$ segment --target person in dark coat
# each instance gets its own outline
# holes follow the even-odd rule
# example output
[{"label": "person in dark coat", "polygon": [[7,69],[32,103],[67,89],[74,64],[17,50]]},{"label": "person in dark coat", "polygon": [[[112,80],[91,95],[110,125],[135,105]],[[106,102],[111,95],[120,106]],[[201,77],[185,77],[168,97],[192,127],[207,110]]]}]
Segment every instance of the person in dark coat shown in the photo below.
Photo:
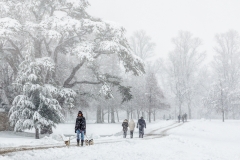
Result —
[{"label": "person in dark coat", "polygon": [[83,118],[83,115],[81,111],[80,112],[79,110],[78,115],[76,119],[75,128],[75,133],[77,133],[77,144],[79,147],[80,135],[81,133],[81,146],[83,146],[84,139],[84,135],[86,135],[86,121],[84,116]]},{"label": "person in dark coat", "polygon": [[146,123],[144,119],[143,118],[142,116],[138,121],[137,126],[138,129],[139,127],[139,138],[143,138],[144,132],[144,128],[146,128]]},{"label": "person in dark coat", "polygon": [[178,117],[178,121],[180,124],[180,122],[181,117],[179,113]]},{"label": "person in dark coat", "polygon": [[123,130],[123,138],[126,138],[128,127],[128,121],[129,120],[125,119],[122,124]]}]

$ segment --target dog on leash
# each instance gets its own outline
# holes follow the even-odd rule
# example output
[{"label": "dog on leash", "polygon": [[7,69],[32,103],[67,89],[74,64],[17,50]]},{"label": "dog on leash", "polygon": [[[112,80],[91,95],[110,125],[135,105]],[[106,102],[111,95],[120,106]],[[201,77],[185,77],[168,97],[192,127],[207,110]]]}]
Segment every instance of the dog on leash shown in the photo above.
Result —
[{"label": "dog on leash", "polygon": [[[70,137],[66,137],[62,134],[61,136],[63,141],[64,141],[64,142],[67,148],[68,147],[70,146],[70,140],[73,138]],[[76,137],[72,137],[74,138]]]},{"label": "dog on leash", "polygon": [[69,136],[69,140],[65,141],[64,141],[67,147],[71,146],[70,145],[70,138]]},{"label": "dog on leash", "polygon": [[93,139],[89,140],[89,145],[93,145],[94,143]]},{"label": "dog on leash", "polygon": [[86,147],[87,146],[90,145],[89,142],[90,141],[86,139],[85,142]]},{"label": "dog on leash", "polygon": [[89,139],[91,140],[86,139],[85,141],[85,145],[88,146],[93,145],[94,144],[93,139]]}]

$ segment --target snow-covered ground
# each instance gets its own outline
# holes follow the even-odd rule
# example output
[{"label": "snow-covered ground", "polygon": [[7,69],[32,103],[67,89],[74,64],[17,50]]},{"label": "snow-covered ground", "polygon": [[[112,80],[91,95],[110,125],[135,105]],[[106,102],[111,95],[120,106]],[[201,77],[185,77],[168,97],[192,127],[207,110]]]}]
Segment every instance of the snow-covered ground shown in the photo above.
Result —
[{"label": "snow-covered ground", "polygon": [[[24,133],[19,133],[20,135],[16,134],[12,132],[0,132],[0,148],[6,147],[10,147],[27,146],[31,146],[49,144],[62,144],[63,142],[57,140],[61,140],[61,137],[58,136],[62,135],[71,136],[75,135],[74,130],[75,124],[71,123],[67,123],[69,124],[61,124],[57,125],[57,127],[53,129],[53,134],[48,137],[46,136],[38,140],[34,139],[34,130],[28,130]],[[92,122],[88,122],[90,123],[87,123],[87,134],[89,138],[98,139],[99,141],[109,139],[113,139],[120,138],[123,136],[118,136],[122,133],[122,128],[121,123],[110,124],[106,123],[102,124],[97,124]],[[158,128],[167,126],[176,122],[172,121],[157,121],[147,125],[147,129],[146,129],[145,133],[149,133],[151,131],[155,128]],[[135,132],[135,136],[139,135],[138,134],[136,129]]]},{"label": "snow-covered ground", "polygon": [[[88,134],[105,135],[109,135],[108,137],[104,136],[94,140],[97,142],[112,142],[113,139],[117,141],[113,143],[98,143],[95,145],[88,147],[77,147],[73,146],[69,148],[53,148],[41,150],[26,151],[10,153],[0,157],[1,160],[29,160],[39,160],[37,159],[46,160],[54,159],[65,160],[69,159],[74,160],[80,159],[83,160],[111,160],[126,159],[133,160],[137,159],[152,160],[199,160],[240,160],[240,121],[228,120],[224,123],[219,120],[210,121],[208,120],[195,120],[171,129],[166,132],[169,136],[165,136],[161,138],[157,138],[151,139],[151,137],[146,137],[143,139],[133,138],[135,139],[123,139],[121,135],[110,136],[113,134],[121,131],[121,124],[88,124]],[[157,123],[147,124],[146,133],[157,134],[162,134],[164,130],[170,128],[165,126],[171,125],[171,127],[177,126],[179,124],[173,124],[175,121],[158,121]],[[54,131],[60,133],[67,133],[66,130],[72,128],[66,124],[62,124]],[[37,140],[27,138],[19,142],[23,145],[25,140],[37,141]],[[6,141],[7,137],[0,139]],[[135,137],[138,135],[135,132]],[[44,141],[44,138],[39,141]],[[66,129],[62,130],[59,128]],[[108,131],[113,130],[115,131]]]}]

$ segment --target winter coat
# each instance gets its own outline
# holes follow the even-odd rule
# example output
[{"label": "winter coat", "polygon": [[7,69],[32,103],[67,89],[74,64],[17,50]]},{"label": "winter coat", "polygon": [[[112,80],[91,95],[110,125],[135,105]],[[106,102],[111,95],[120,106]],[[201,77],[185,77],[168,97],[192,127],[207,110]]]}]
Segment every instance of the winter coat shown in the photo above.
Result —
[{"label": "winter coat", "polygon": [[130,131],[133,131],[135,127],[135,122],[131,119],[132,120],[128,123]]},{"label": "winter coat", "polygon": [[124,131],[126,132],[128,129],[128,121],[126,120],[124,120],[122,124],[123,130]]},{"label": "winter coat", "polygon": [[142,118],[138,120],[137,127],[139,126],[139,129],[143,129],[145,127],[146,129],[146,124],[144,118],[143,120]]},{"label": "winter coat", "polygon": [[75,128],[75,132],[76,134],[76,130],[84,130],[85,134],[86,132],[86,122],[85,117],[81,116],[78,116],[76,119]]}]

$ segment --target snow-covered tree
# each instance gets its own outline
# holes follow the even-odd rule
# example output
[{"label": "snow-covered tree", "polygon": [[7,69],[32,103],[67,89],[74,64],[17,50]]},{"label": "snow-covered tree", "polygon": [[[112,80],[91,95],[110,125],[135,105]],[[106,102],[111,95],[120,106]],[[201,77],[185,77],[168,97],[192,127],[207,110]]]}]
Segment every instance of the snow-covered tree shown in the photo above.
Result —
[{"label": "snow-covered tree", "polygon": [[[13,81],[19,81],[15,78],[21,73],[21,65],[25,62],[25,57],[29,55],[34,58],[30,61],[34,62],[41,58],[48,57],[55,66],[50,76],[49,70],[42,82],[42,86],[48,83],[65,88],[73,88],[76,90],[80,89],[84,85],[93,85],[98,86],[99,90],[91,94],[99,94],[107,98],[112,98],[111,86],[116,86],[123,97],[122,101],[128,101],[131,97],[130,91],[129,87],[121,86],[121,81],[119,76],[115,76],[99,71],[99,67],[95,62],[106,55],[111,56],[115,54],[126,72],[131,72],[137,76],[144,73],[144,66],[140,58],[131,53],[130,47],[125,36],[125,29],[121,26],[113,22],[109,22],[90,16],[86,10],[90,3],[86,0],[36,0],[33,1],[25,0],[20,1],[16,0],[0,0],[0,51],[1,57],[11,68],[13,75]],[[90,91],[80,91],[79,94],[88,96]],[[63,72],[63,68],[66,63],[69,63],[67,72]],[[89,75],[86,79],[84,75],[86,69],[90,70]],[[62,98],[57,99],[61,107],[65,107],[62,103]],[[13,103],[15,107],[16,99]]]},{"label": "snow-covered tree", "polygon": [[139,30],[141,31],[135,31],[133,35],[130,39],[130,42],[133,53],[141,58],[145,61],[149,58],[153,57],[154,56],[155,42],[154,44],[151,40],[151,37],[148,36],[144,30]]},{"label": "snow-covered tree", "polygon": [[147,74],[146,81],[146,87],[145,92],[146,90],[145,96],[147,96],[147,105],[146,110],[148,114],[148,119],[150,123],[151,121],[151,114],[153,114],[154,118],[154,120],[155,122],[156,112],[158,109],[162,109],[166,107],[167,105],[165,101],[165,99],[162,91],[157,80],[155,73],[149,71]]},{"label": "snow-covered tree", "polygon": [[240,103],[239,99],[240,91],[240,53],[240,38],[238,32],[231,30],[225,33],[216,35],[217,46],[215,47],[216,55],[214,58],[214,61],[212,65],[214,70],[213,75],[214,84],[210,87],[208,96],[205,97],[205,103],[211,104],[212,108],[218,111],[221,111],[223,121],[231,114],[234,119],[236,115],[236,111],[239,111]]},{"label": "snow-covered tree", "polygon": [[[54,80],[63,86],[69,88],[73,87],[79,84],[99,84],[106,88],[107,84],[107,77],[101,79],[96,82],[87,80],[74,80],[74,77],[77,77],[77,72],[86,64],[88,64],[94,61],[103,55],[116,54],[127,72],[132,71],[136,75],[142,74],[144,70],[141,60],[132,54],[131,55],[129,44],[125,37],[125,29],[117,24],[112,22],[105,22],[89,15],[86,11],[86,9],[89,5],[88,0],[55,0],[57,1],[43,0],[30,1],[26,0],[21,1],[11,0],[1,0],[1,12],[0,27],[1,31],[0,35],[4,45],[3,46],[4,49],[19,57],[23,58],[26,53],[32,52],[37,59],[46,56],[51,57],[54,61],[56,65],[56,71],[54,76]],[[58,62],[59,54],[63,54],[72,56],[78,58],[78,61],[72,69],[70,73],[62,83],[58,81],[58,76],[61,76],[61,70],[58,70]],[[100,78],[96,75],[93,75],[93,77]],[[16,65],[13,67],[17,68],[19,66]]]},{"label": "snow-covered tree", "polygon": [[201,42],[199,38],[194,38],[191,33],[180,31],[178,37],[177,37],[173,39],[173,42],[175,46],[174,51],[172,51],[169,55],[169,66],[167,67],[167,71],[169,78],[169,82],[171,86],[172,92],[174,93],[175,97],[176,104],[178,108],[178,114],[182,115],[182,105],[187,104],[189,118],[191,118],[191,112],[192,100],[194,96],[195,91],[194,93],[195,88],[194,87],[196,82],[196,78],[197,72],[202,61],[204,57],[204,55],[200,50]]},{"label": "snow-covered tree", "polygon": [[55,127],[55,124],[60,123],[64,118],[61,112],[62,107],[60,105],[58,99],[60,98],[64,98],[64,103],[72,107],[73,99],[76,93],[72,90],[58,87],[51,84],[52,78],[55,68],[54,62],[48,57],[32,59],[28,56],[20,65],[15,85],[21,94],[15,97],[13,102],[12,107],[9,112],[11,125],[13,125],[15,131],[35,128],[36,137],[38,140],[39,136],[39,128],[46,126]]}]

